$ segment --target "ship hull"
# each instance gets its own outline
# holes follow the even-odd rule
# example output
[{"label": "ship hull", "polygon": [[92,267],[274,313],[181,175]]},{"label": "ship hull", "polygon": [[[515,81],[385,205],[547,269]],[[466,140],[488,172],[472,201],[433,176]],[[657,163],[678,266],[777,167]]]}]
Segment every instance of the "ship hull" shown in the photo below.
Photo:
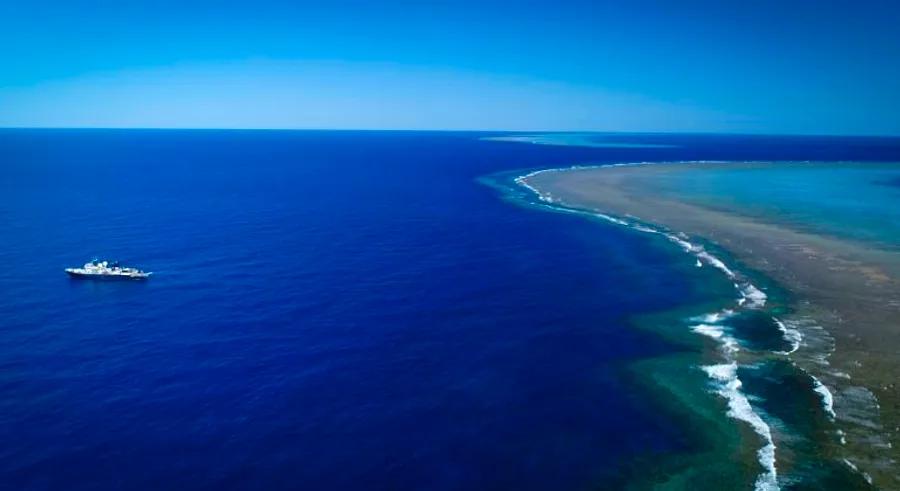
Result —
[{"label": "ship hull", "polygon": [[149,278],[149,275],[134,276],[126,275],[111,275],[88,273],[67,270],[66,272],[71,278],[107,281],[129,281],[127,280],[136,281],[145,280]]}]

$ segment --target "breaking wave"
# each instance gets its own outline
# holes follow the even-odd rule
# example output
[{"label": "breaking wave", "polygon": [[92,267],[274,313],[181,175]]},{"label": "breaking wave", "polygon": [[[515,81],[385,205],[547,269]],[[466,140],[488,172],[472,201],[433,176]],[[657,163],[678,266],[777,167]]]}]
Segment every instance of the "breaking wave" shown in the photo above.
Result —
[{"label": "breaking wave", "polygon": [[740,389],[742,384],[737,375],[737,365],[734,361],[730,363],[702,367],[708,376],[719,383],[718,394],[728,401],[728,416],[747,423],[764,439],[765,445],[756,451],[760,463],[765,471],[757,477],[755,488],[760,491],[775,490],[779,489],[777,477],[775,452],[776,448],[769,425],[754,411],[747,398]]},{"label": "breaking wave", "polygon": [[833,408],[834,402],[833,396],[831,392],[817,377],[810,375],[811,378],[814,384],[814,391],[821,396],[824,410],[832,420],[836,418],[836,414]]},{"label": "breaking wave", "polygon": [[796,327],[790,326],[789,327],[788,322],[773,317],[773,319],[778,328],[782,333],[784,340],[788,342],[790,346],[789,350],[781,352],[779,353],[786,355],[792,354],[798,350],[802,341],[802,334]]}]

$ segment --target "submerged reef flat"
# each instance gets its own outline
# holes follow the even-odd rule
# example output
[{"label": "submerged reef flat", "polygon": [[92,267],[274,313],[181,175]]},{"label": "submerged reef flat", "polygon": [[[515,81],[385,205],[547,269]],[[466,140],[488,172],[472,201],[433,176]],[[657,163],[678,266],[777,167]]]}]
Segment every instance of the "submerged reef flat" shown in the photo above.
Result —
[{"label": "submerged reef flat", "polygon": [[[770,405],[755,411],[742,391],[742,382],[775,393],[777,386],[765,386],[778,373],[799,380],[793,370],[803,374],[801,385],[827,426],[826,437],[816,443],[818,459],[845,466],[878,488],[900,489],[900,387],[896,384],[900,369],[900,254],[891,202],[895,189],[865,189],[869,182],[877,186],[900,168],[894,164],[843,164],[839,167],[754,162],[750,163],[682,163],[569,168],[532,172],[517,181],[553,206],[597,214],[640,231],[656,232],[697,256],[697,265],[712,265],[733,279],[741,295],[741,308],[765,301],[763,292],[748,291],[748,276],[757,275],[787,291],[785,305],[766,313],[770,320],[748,311],[761,319],[721,321],[735,314],[735,308],[713,314],[692,327],[692,332],[719,342],[720,363],[702,367],[719,385],[719,394],[728,400],[729,414],[751,426],[765,441],[758,454],[766,471],[759,476],[756,488],[775,489],[782,483],[776,472],[780,449],[787,447],[791,459],[792,435],[772,429],[757,413],[772,421],[780,410]],[[828,186],[858,186],[859,200],[828,201],[831,212],[818,215],[795,203],[746,190],[777,185],[771,176],[789,169],[785,182],[795,182],[811,203],[829,199]],[[881,199],[859,213],[877,218],[869,224],[855,218],[851,207],[867,199]],[[806,424],[796,408],[782,411],[776,428],[793,419],[795,427]],[[703,242],[729,256],[727,265],[697,246]],[[762,337],[756,327],[782,333],[778,342]],[[716,181],[704,177],[734,171],[746,172]],[[843,179],[842,173],[852,173],[856,181]],[[759,370],[773,372],[761,378]]]},{"label": "submerged reef flat", "polygon": [[593,133],[542,133],[530,135],[514,135],[486,137],[482,140],[489,141],[519,143],[525,143],[539,145],[564,146],[575,146],[597,148],[637,149],[646,148],[672,148],[676,145],[648,142],[641,139],[636,139],[634,134],[630,137],[621,135],[603,137]]}]

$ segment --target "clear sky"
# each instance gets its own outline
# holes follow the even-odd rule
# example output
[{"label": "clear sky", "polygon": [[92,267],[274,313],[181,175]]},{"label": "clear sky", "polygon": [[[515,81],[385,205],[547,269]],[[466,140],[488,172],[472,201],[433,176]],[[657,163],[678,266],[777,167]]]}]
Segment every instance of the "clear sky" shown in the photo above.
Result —
[{"label": "clear sky", "polygon": [[220,1],[42,1],[0,0],[0,126],[107,127],[308,128],[667,131],[900,135],[900,1],[729,1],[503,2],[458,0],[454,2]]}]

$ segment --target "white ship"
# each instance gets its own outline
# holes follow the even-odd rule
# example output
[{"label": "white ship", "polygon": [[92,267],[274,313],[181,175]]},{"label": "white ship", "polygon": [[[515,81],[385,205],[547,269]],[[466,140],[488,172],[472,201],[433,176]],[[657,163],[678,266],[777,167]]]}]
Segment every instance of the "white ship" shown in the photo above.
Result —
[{"label": "white ship", "polygon": [[145,279],[150,277],[151,273],[142,271],[135,268],[121,266],[118,262],[113,262],[93,260],[80,268],[66,268],[64,271],[72,277],[77,278],[108,279]]}]

